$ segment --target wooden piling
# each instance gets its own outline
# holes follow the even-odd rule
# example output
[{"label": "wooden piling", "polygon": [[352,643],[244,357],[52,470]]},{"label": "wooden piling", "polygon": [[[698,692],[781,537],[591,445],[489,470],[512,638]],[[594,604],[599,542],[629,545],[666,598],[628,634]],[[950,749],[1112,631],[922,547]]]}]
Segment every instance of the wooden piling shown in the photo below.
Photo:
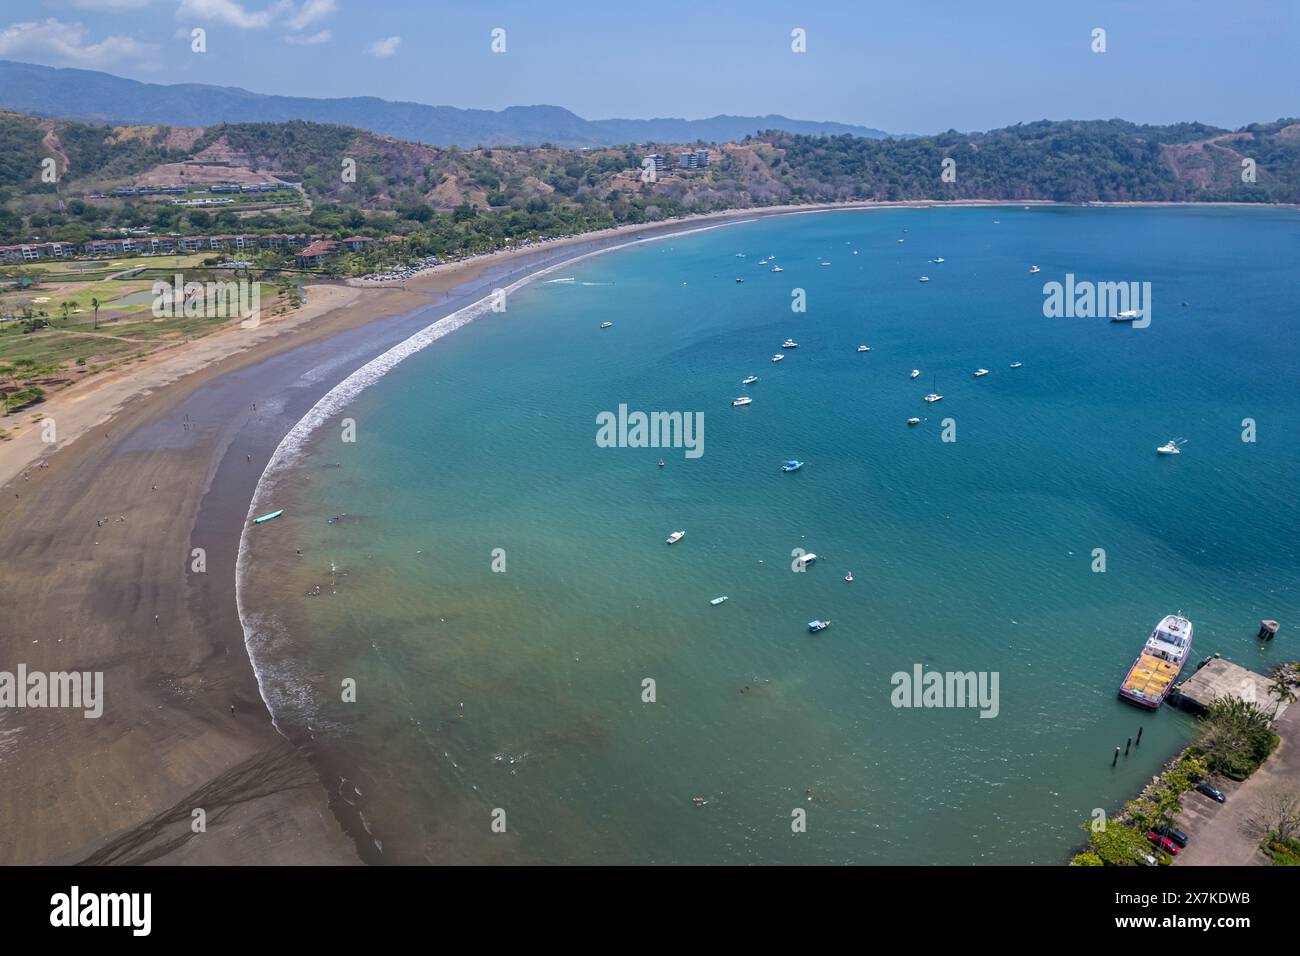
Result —
[{"label": "wooden piling", "polygon": [[1116,746],[1112,763],[1112,768],[1116,767],[1120,754],[1120,747]]}]

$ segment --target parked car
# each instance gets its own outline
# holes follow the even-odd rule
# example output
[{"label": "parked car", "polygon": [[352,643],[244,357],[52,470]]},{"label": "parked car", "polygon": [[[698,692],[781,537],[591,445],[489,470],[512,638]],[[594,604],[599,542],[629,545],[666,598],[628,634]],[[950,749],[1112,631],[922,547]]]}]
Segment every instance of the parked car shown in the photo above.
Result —
[{"label": "parked car", "polygon": [[1226,796],[1217,788],[1207,782],[1202,781],[1196,784],[1195,790],[1200,793],[1220,803],[1226,802]]},{"label": "parked car", "polygon": [[1162,836],[1169,838],[1181,848],[1185,848],[1188,842],[1188,837],[1184,832],[1166,824],[1157,828],[1155,832]]},{"label": "parked car", "polygon": [[1158,834],[1153,831],[1147,832],[1147,839],[1161,850],[1168,853],[1172,856],[1176,856],[1180,851],[1180,847],[1169,838]]}]

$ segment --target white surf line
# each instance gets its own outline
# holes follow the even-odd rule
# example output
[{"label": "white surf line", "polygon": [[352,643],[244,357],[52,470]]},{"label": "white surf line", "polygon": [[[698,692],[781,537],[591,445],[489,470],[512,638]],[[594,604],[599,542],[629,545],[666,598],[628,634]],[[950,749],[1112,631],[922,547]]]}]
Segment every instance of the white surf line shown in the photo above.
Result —
[{"label": "white surf line", "polygon": [[[264,668],[259,666],[252,643],[255,630],[249,626],[244,606],[242,588],[248,561],[248,532],[262,501],[273,493],[276,473],[296,461],[310,436],[362,392],[407,358],[419,352],[447,334],[468,324],[489,311],[495,294],[495,291],[432,323],[356,370],[323,395],[280,441],[259,478],[250,502],[237,553],[235,591],[237,611],[244,634],[246,648],[262,698],[275,728],[284,735],[268,698],[263,678]],[[757,221],[754,217],[634,239],[577,255],[537,270],[504,288],[507,296],[532,281],[585,259],[637,245]]]}]

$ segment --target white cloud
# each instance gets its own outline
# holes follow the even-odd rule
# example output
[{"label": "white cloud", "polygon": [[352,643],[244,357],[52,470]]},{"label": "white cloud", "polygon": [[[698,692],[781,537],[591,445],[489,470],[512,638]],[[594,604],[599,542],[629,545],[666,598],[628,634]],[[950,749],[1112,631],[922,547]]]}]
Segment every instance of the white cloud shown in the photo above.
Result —
[{"label": "white cloud", "polygon": [[108,12],[120,12],[130,10],[140,9],[151,4],[155,0],[71,0],[71,4],[74,8],[86,10]]},{"label": "white cloud", "polygon": [[262,11],[254,11],[246,9],[243,4],[230,0],[183,0],[175,13],[177,19],[196,21],[203,23],[218,23],[244,29],[259,29],[268,27],[274,18],[291,7],[291,3],[281,0]]},{"label": "white cloud", "polygon": [[28,21],[13,24],[0,31],[0,56],[94,67],[121,67],[124,61],[133,61],[153,52],[154,47],[127,36],[116,35],[108,36],[96,43],[86,43],[86,28],[80,23],[65,23],[52,17],[42,21]]},{"label": "white cloud", "polygon": [[312,23],[330,16],[339,10],[336,0],[304,0],[300,9],[286,21],[294,31],[301,31]]},{"label": "white cloud", "polygon": [[332,37],[331,31],[327,30],[323,30],[311,35],[289,35],[284,38],[287,43],[298,45],[314,45],[328,42]]},{"label": "white cloud", "polygon": [[392,36],[375,42],[366,47],[366,52],[375,57],[381,59],[390,57],[395,54],[401,41],[401,36]]}]

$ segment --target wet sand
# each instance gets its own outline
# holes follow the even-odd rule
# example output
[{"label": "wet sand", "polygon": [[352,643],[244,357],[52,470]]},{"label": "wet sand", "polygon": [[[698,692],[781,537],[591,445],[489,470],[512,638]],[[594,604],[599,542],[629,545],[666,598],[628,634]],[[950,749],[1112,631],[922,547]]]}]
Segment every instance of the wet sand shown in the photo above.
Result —
[{"label": "wet sand", "polygon": [[[45,458],[46,467],[26,467],[0,490],[0,671],[103,671],[105,706],[98,720],[71,709],[0,709],[0,863],[358,863],[357,844],[330,809],[330,798],[308,759],[272,727],[247,656],[234,598],[235,561],[246,510],[264,466],[282,437],[323,394],[358,367],[432,322],[542,267],[627,239],[617,232],[473,261],[420,277],[402,290],[368,290],[355,302],[128,400],[109,417]],[[663,233],[697,227],[696,222],[675,222],[652,231]],[[204,570],[196,570],[194,549],[203,549]],[[202,809],[205,827],[198,832],[195,811]]]},{"label": "wet sand", "polygon": [[[14,442],[0,445],[0,543],[0,670],[103,671],[105,688],[104,716],[86,720],[80,710],[0,709],[0,863],[357,863],[359,840],[344,808],[335,807],[310,760],[272,727],[247,656],[234,596],[235,558],[249,502],[266,462],[284,435],[321,396],[355,369],[435,320],[543,266],[628,240],[628,233],[660,234],[814,208],[745,210],[588,236],[438,268],[397,289],[373,289],[309,321],[283,323],[260,339],[224,349],[206,339],[191,344],[190,366],[158,369],[179,357],[169,354],[86,388],[70,389],[48,402],[46,412],[58,418],[63,444],[44,456],[47,467],[32,467],[46,449]],[[204,810],[206,829],[196,833],[195,810]],[[195,570],[195,548],[203,549],[205,569]]]}]

